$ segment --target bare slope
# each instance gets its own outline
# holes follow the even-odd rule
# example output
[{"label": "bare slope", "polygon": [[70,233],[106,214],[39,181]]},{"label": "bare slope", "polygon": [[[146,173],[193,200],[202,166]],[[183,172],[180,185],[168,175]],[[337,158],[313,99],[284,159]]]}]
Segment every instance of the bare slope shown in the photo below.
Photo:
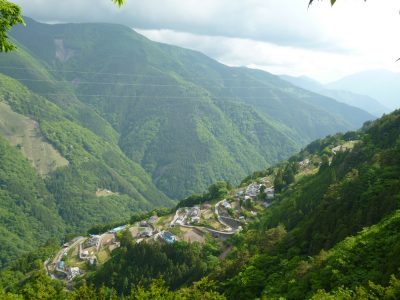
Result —
[{"label": "bare slope", "polygon": [[41,133],[37,122],[13,111],[10,106],[3,102],[0,102],[0,135],[2,135],[9,141],[11,145],[15,146],[20,149],[24,156],[27,157],[40,175],[46,175],[60,167],[67,166],[68,162],[53,146],[44,139]]}]

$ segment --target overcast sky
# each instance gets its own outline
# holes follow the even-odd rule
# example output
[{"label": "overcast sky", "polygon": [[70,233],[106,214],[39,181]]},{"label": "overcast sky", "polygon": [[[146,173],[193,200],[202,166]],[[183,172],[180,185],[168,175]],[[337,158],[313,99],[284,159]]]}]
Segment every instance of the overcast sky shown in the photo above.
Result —
[{"label": "overcast sky", "polygon": [[364,0],[338,0],[336,5],[331,9],[328,0],[317,2],[307,9],[308,0],[130,0],[120,9],[109,0],[13,0],[22,7],[25,15],[44,22],[102,22],[121,23],[135,29],[142,34],[153,40],[198,50],[228,65],[245,66],[262,69],[277,74],[306,75],[324,82],[331,81],[352,73],[364,70],[382,68],[400,72],[400,63],[393,63],[400,55],[400,0],[368,0],[365,4]]}]

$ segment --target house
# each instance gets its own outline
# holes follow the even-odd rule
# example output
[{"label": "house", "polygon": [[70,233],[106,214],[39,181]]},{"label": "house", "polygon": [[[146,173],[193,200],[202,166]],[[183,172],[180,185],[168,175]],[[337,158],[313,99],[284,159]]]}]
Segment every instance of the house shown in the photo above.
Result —
[{"label": "house", "polygon": [[121,226],[114,228],[109,231],[109,233],[117,233],[124,230],[127,226],[128,225],[124,225],[122,226]]},{"label": "house", "polygon": [[227,209],[231,209],[232,208],[230,203],[226,201],[225,200],[222,204],[222,206],[223,206]]},{"label": "house", "polygon": [[98,235],[92,235],[88,241],[87,243],[89,246],[90,247],[98,247],[98,246],[100,242],[101,237]]},{"label": "house", "polygon": [[97,258],[94,256],[93,256],[89,258],[89,264],[92,266],[96,264],[97,262]]},{"label": "house", "polygon": [[303,161],[299,162],[300,167],[304,167],[310,164],[311,161],[308,159],[304,159]]},{"label": "house", "polygon": [[146,227],[142,232],[139,233],[140,237],[151,237],[153,235],[153,231],[150,227]]},{"label": "house", "polygon": [[70,269],[69,267],[68,274],[68,280],[71,280],[77,276],[80,275],[80,271],[79,267],[71,267]]},{"label": "house", "polygon": [[273,199],[274,197],[274,188],[266,188],[264,191],[266,195],[266,199]]},{"label": "house", "polygon": [[194,216],[198,216],[200,213],[200,208],[198,206],[194,206],[196,207],[191,208],[189,212],[189,216],[193,217]]},{"label": "house", "polygon": [[176,236],[169,232],[163,231],[160,235],[162,239],[168,243],[173,243],[177,240]]},{"label": "house", "polygon": [[148,227],[149,225],[147,221],[141,221],[139,225],[141,227]]},{"label": "house", "polygon": [[260,186],[262,186],[256,183],[252,183],[254,184],[250,184],[247,188],[246,191],[246,195],[253,198],[256,197],[260,190]]},{"label": "house", "polygon": [[195,216],[191,218],[192,223],[195,224],[199,223],[200,219],[200,217],[196,216]]},{"label": "house", "polygon": [[63,261],[59,261],[57,265],[58,269],[64,270],[65,266],[65,262]]}]

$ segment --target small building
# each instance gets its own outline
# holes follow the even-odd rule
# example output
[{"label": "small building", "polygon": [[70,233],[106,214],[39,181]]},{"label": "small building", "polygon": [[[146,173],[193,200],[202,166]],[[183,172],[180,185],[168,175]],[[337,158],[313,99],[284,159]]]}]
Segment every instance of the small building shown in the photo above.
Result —
[{"label": "small building", "polygon": [[87,245],[88,243],[89,247],[98,247],[99,243],[100,243],[100,239],[101,239],[99,235],[92,235],[88,241],[87,240]]},{"label": "small building", "polygon": [[95,256],[91,256],[88,261],[89,261],[89,265],[94,266],[92,265],[96,265],[97,261],[97,258]]},{"label": "small building", "polygon": [[81,253],[81,256],[84,257],[84,258],[89,256],[89,252],[87,250],[83,250]]},{"label": "small building", "polygon": [[264,191],[266,195],[266,199],[273,199],[274,197],[275,191],[274,193],[274,188],[266,188]]},{"label": "small building", "polygon": [[122,226],[121,226],[114,228],[109,231],[109,233],[117,233],[124,230],[127,226],[128,225],[124,225]]},{"label": "small building", "polygon": [[195,216],[191,218],[192,223],[195,224],[199,223],[200,221],[200,217],[196,216]]},{"label": "small building", "polygon": [[309,165],[310,164],[310,160],[308,158],[306,159],[302,160],[304,161],[299,162],[300,167],[304,167]]},{"label": "small building", "polygon": [[246,195],[253,198],[257,196],[260,190],[260,185],[256,183],[253,183],[249,185],[246,190]]},{"label": "small building", "polygon": [[140,232],[139,236],[142,237],[150,237],[154,234],[152,229],[150,227],[146,227],[142,232]]},{"label": "small building", "polygon": [[168,243],[173,243],[177,240],[176,236],[169,232],[163,231],[160,235],[162,239]]},{"label": "small building", "polygon": [[62,270],[64,270],[65,266],[65,262],[63,261],[59,261],[57,265],[57,269],[58,268]]},{"label": "small building", "polygon": [[148,227],[149,225],[147,221],[141,221],[139,224],[140,227]]},{"label": "small building", "polygon": [[231,209],[232,208],[230,203],[226,201],[225,200],[222,204],[222,206],[223,206],[227,209]]},{"label": "small building", "polygon": [[68,280],[72,280],[73,279],[77,276],[80,275],[80,271],[79,267],[71,267],[70,269],[69,267],[68,274]]}]

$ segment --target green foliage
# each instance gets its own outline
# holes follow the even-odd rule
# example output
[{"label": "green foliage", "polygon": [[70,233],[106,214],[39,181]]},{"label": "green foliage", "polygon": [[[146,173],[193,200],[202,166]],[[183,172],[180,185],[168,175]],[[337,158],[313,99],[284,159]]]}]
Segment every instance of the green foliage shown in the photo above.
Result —
[{"label": "green foliage", "polygon": [[8,32],[12,27],[18,24],[25,24],[21,16],[21,8],[17,5],[10,2],[6,0],[0,0],[0,15],[1,13],[0,20],[0,52],[7,52],[11,51],[15,49],[15,45],[9,41]]},{"label": "green foliage", "polygon": [[127,0],[113,0],[115,4],[116,3],[120,8],[126,1]]},{"label": "green foliage", "polygon": [[[209,276],[221,282],[220,287],[230,299],[263,297],[270,298],[302,299],[306,298],[321,299],[396,299],[398,292],[398,280],[391,275],[399,276],[400,264],[396,257],[399,253],[400,237],[398,229],[400,225],[400,135],[398,123],[400,119],[400,111],[395,112],[372,123],[356,136],[362,140],[350,151],[337,152],[336,155],[330,154],[329,161],[325,149],[341,145],[343,134],[313,143],[308,149],[317,153],[322,162],[319,172],[302,178],[287,189],[283,190],[261,218],[260,222],[252,225],[232,241],[235,249],[225,262]],[[272,234],[273,227],[285,225],[286,230],[276,230]],[[283,174],[284,167],[280,166],[279,173]]]},{"label": "green foliage", "polygon": [[97,286],[105,285],[116,289],[119,294],[129,294],[133,285],[141,284],[146,287],[150,285],[152,280],[156,278],[163,278],[169,287],[175,289],[179,287],[193,282],[199,279],[209,271],[208,267],[207,260],[211,259],[210,255],[206,256],[199,244],[188,244],[184,242],[176,242],[172,244],[164,243],[144,243],[136,244],[130,241],[128,236],[128,238],[121,240],[121,248],[112,252],[112,259],[105,264],[90,280]]},{"label": "green foliage", "polygon": [[[139,165],[129,160],[115,144],[102,138],[91,131],[70,120],[71,116],[52,103],[33,93],[14,80],[2,75],[0,90],[2,97],[16,112],[23,114],[35,120],[39,123],[41,134],[70,162],[68,167],[58,169],[45,179],[47,189],[55,198],[57,207],[69,230],[76,232],[84,232],[95,224],[113,222],[124,218],[128,219],[133,212],[150,209],[155,206],[163,205],[167,206],[173,203],[156,188],[147,174]],[[106,197],[97,197],[95,192],[99,189],[107,189],[113,191],[113,195]]]},{"label": "green foliage", "polygon": [[36,172],[27,160],[18,150],[11,146],[0,136],[0,230],[1,234],[0,241],[0,268],[4,267],[6,263],[24,253],[35,248],[53,238],[60,238],[63,234],[65,225],[61,218],[59,217],[54,197],[47,190],[44,181],[38,176]]},{"label": "green foliage", "polygon": [[167,215],[172,213],[173,211],[173,209],[161,208],[157,208],[152,210],[151,211],[138,213],[132,215],[130,219],[130,223],[133,224],[140,221],[147,219],[154,215],[158,216],[159,217]]},{"label": "green foliage", "polygon": [[190,207],[201,204],[208,201],[214,201],[221,200],[227,196],[228,192],[231,188],[230,184],[226,182],[222,181],[220,181],[216,183],[209,186],[207,193],[200,195],[195,194],[188,197],[182,200],[177,204],[176,208],[185,207]]}]

